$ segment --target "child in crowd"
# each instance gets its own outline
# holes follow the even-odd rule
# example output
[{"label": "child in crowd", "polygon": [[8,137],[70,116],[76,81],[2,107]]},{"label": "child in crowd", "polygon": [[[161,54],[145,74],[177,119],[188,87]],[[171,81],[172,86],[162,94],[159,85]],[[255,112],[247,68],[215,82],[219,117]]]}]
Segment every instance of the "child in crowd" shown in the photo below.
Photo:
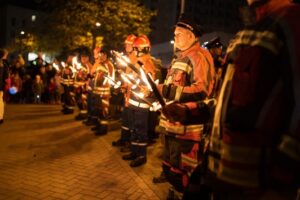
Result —
[{"label": "child in crowd", "polygon": [[34,103],[36,104],[40,104],[41,102],[41,96],[44,89],[44,86],[40,75],[36,75],[35,78],[35,80],[32,87],[33,92],[34,96]]}]

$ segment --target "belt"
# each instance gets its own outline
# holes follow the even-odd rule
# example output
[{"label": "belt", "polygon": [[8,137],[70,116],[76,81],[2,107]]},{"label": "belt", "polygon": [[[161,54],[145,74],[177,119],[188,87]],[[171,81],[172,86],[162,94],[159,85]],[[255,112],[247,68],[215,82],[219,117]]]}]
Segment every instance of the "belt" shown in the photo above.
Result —
[{"label": "belt", "polygon": [[131,99],[129,99],[129,104],[133,105],[137,107],[144,108],[150,108],[150,106],[148,104],[142,103],[139,102]]}]

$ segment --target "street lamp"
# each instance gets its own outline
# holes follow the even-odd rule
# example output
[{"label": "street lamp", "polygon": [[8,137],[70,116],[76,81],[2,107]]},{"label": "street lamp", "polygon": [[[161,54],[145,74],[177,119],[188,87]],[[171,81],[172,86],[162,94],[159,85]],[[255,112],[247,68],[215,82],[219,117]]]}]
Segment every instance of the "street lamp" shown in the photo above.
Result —
[{"label": "street lamp", "polygon": [[92,45],[92,49],[94,49],[96,45],[96,41],[97,35],[99,31],[99,29],[101,25],[101,23],[100,22],[96,22],[95,24],[96,28],[93,30],[92,31],[92,40],[93,38]]},{"label": "street lamp", "polygon": [[101,23],[100,22],[96,22],[95,26],[96,24],[96,27],[100,27],[101,25]]}]

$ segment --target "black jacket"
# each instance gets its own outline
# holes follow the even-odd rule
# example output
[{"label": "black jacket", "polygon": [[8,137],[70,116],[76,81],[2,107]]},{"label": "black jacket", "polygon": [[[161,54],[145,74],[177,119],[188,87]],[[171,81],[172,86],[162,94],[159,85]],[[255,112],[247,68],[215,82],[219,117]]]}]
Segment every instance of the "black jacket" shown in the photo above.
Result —
[{"label": "black jacket", "polygon": [[1,58],[0,63],[0,91],[4,91],[5,85],[5,81],[8,77],[9,76],[8,65],[6,61],[7,60],[2,60]]}]

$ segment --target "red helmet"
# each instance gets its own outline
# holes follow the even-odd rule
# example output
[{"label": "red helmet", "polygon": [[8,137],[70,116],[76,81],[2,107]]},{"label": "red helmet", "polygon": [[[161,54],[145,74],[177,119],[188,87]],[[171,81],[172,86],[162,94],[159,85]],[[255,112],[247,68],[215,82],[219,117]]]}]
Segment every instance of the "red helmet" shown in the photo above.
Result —
[{"label": "red helmet", "polygon": [[134,40],[133,45],[134,48],[142,49],[145,48],[149,48],[150,50],[151,45],[149,40],[147,36],[146,35],[142,35],[138,37]]},{"label": "red helmet", "polygon": [[127,36],[124,42],[126,44],[133,44],[134,41],[137,37],[133,34],[131,34]]}]

